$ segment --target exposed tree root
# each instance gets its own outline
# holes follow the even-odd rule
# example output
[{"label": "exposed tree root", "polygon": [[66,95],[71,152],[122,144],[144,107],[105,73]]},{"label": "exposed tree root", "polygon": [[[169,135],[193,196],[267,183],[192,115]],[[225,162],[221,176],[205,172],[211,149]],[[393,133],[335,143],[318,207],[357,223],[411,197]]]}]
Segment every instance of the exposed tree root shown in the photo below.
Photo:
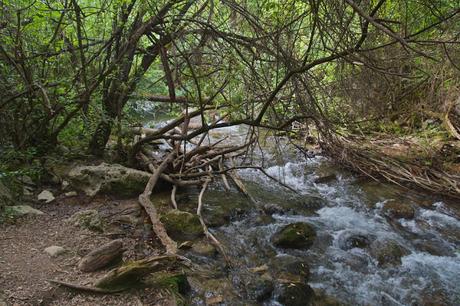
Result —
[{"label": "exposed tree root", "polygon": [[152,191],[156,184],[159,178],[162,173],[173,159],[174,155],[173,153],[170,153],[164,161],[160,165],[157,169],[154,169],[152,164],[152,175],[146,186],[144,191],[139,197],[139,202],[145,210],[149,216],[153,225],[153,229],[155,233],[165,247],[168,254],[175,254],[177,251],[177,246],[176,242],[169,237],[164,227],[159,218],[156,208],[150,200],[150,198]]}]

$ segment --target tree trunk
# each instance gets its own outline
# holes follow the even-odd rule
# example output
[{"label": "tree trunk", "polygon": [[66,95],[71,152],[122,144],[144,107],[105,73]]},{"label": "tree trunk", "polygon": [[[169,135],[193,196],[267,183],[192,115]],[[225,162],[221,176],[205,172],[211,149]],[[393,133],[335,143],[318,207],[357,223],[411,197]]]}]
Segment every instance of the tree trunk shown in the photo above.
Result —
[{"label": "tree trunk", "polygon": [[103,156],[105,149],[107,143],[111,134],[114,118],[104,118],[98,125],[93,135],[89,145],[89,153],[99,157]]}]

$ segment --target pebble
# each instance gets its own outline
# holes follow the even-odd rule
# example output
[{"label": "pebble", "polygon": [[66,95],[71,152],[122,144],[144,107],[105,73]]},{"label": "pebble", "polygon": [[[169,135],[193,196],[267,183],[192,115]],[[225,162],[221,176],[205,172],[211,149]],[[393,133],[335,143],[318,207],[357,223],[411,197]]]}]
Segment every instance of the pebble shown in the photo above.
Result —
[{"label": "pebble", "polygon": [[45,254],[46,253],[52,257],[56,257],[62,254],[66,251],[63,247],[59,246],[50,246],[44,249]]}]

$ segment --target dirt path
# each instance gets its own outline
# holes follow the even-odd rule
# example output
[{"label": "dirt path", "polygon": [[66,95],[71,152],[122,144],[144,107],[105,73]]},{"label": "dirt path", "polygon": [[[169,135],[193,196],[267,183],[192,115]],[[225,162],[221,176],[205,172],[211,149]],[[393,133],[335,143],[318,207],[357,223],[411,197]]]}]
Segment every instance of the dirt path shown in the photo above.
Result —
[{"label": "dirt path", "polygon": [[[89,284],[106,272],[82,273],[76,268],[80,258],[94,248],[115,238],[122,238],[126,249],[124,260],[135,259],[158,254],[157,244],[153,239],[148,227],[143,224],[144,218],[135,200],[115,200],[105,197],[100,197],[91,200],[83,197],[58,198],[50,204],[38,205],[31,205],[45,213],[44,215],[22,217],[13,224],[5,225],[0,225],[0,306],[3,302],[9,305],[167,305],[172,304],[167,294],[163,294],[152,289],[108,295],[83,293],[55,287],[46,280],[56,279],[74,282],[81,284]],[[102,234],[70,224],[67,219],[77,212],[90,209],[97,209],[106,225]],[[53,258],[43,251],[50,246],[62,246],[67,252]]]}]

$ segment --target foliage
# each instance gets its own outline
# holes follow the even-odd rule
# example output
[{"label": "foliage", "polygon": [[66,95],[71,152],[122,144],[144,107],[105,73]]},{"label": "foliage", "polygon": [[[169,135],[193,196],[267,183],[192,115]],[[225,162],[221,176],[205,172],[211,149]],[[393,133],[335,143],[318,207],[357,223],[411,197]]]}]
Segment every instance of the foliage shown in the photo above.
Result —
[{"label": "foliage", "polygon": [[[142,124],[146,114],[156,117],[162,113],[181,114],[184,108],[219,107],[219,113],[228,121],[243,121],[248,124],[287,130],[291,121],[322,123],[321,129],[336,130],[356,128],[356,122],[369,121],[365,128],[400,134],[420,128],[429,116],[418,111],[421,106],[431,112],[442,113],[446,112],[446,102],[458,94],[460,55],[458,47],[458,1],[385,1],[263,0],[215,2],[211,1],[89,0],[53,0],[37,1],[2,1],[0,12],[0,125],[0,146],[20,152],[34,152],[37,156],[49,153],[60,143],[68,147],[101,155],[110,137],[117,142],[134,125]],[[158,97],[171,103],[158,102],[154,108],[145,107],[147,100],[158,101]],[[188,103],[175,103],[180,97]]]}]

